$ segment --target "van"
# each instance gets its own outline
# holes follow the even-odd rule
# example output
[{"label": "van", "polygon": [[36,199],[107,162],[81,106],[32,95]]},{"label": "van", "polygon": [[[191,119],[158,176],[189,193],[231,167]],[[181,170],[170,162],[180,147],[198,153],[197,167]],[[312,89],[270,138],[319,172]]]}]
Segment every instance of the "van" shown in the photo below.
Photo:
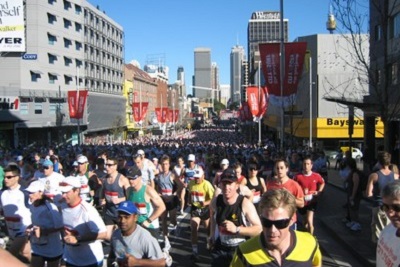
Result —
[{"label": "van", "polygon": [[[359,148],[354,148],[353,146],[352,151],[352,158],[357,159],[361,159],[363,157],[363,153],[362,152]],[[347,146],[343,146],[345,147],[341,147],[339,148],[343,151],[344,155],[346,151],[349,151],[349,147]]]}]

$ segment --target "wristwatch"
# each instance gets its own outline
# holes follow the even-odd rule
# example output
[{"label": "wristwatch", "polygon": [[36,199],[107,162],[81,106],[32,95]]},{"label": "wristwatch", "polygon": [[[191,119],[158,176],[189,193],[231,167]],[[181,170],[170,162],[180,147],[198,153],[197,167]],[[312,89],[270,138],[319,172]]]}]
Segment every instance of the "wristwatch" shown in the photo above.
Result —
[{"label": "wristwatch", "polygon": [[237,226],[236,229],[236,234],[239,234],[240,230],[240,226]]},{"label": "wristwatch", "polygon": [[146,221],[151,224],[152,222],[153,221],[149,218],[147,218]]}]

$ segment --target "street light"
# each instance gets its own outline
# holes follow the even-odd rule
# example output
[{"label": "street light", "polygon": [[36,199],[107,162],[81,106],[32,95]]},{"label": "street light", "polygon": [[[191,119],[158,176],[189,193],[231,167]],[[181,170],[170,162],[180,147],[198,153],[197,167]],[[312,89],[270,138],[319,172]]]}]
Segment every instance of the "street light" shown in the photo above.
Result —
[{"label": "street light", "polygon": [[280,0],[280,85],[281,105],[281,131],[280,148],[281,152],[283,152],[284,130],[284,110],[283,91],[283,87],[284,75],[285,65],[284,67],[285,61],[284,38],[284,28],[283,19],[284,15],[283,4],[283,0]]}]

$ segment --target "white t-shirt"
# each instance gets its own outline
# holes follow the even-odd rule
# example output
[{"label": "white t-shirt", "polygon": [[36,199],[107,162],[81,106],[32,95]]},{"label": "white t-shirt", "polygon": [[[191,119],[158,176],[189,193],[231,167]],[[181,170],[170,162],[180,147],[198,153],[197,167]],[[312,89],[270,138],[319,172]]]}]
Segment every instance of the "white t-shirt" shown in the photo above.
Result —
[{"label": "white t-shirt", "polygon": [[12,238],[18,237],[25,236],[25,231],[27,226],[31,225],[31,213],[29,207],[29,200],[28,193],[23,191],[19,184],[18,187],[14,189],[8,189],[2,192],[0,198],[0,211],[3,211],[4,216],[8,230],[9,236]]},{"label": "white t-shirt", "polygon": [[49,197],[53,199],[57,195],[61,195],[61,193],[59,190],[59,184],[63,181],[65,177],[61,174],[56,172],[53,172],[53,173],[46,177],[45,175],[38,179],[45,185],[45,189],[44,194]]},{"label": "white t-shirt", "polygon": [[376,266],[385,267],[400,266],[400,237],[395,236],[398,229],[391,224],[390,224],[384,228],[380,235],[377,246],[376,255]]},{"label": "white t-shirt", "polygon": [[[95,208],[85,201],[81,201],[76,207],[70,207],[64,202],[62,212],[62,216],[65,228],[73,232],[76,236],[80,236],[84,240],[89,233],[97,233],[106,232],[106,227],[98,212]],[[104,259],[103,249],[100,240],[93,240],[95,241],[82,242],[78,245],[65,245],[64,250],[64,255],[63,257],[65,261],[71,264],[79,266],[84,266],[99,263]]]}]

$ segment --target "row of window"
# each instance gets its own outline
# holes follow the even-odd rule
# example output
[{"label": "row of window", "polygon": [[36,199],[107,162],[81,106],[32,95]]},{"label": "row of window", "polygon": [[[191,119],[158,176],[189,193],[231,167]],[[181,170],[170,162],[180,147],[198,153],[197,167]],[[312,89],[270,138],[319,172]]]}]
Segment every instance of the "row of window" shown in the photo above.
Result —
[{"label": "row of window", "polygon": [[97,16],[92,12],[85,10],[84,9],[84,14],[85,24],[87,23],[94,28],[106,33],[107,35],[108,36],[116,40],[119,40],[119,42],[122,42],[123,36],[123,32],[119,30],[114,27],[104,19],[100,18]]},{"label": "row of window", "polygon": [[[397,85],[399,82],[399,64],[396,62],[388,65],[387,71],[388,70],[387,74],[389,85]],[[382,74],[381,70],[377,70],[376,75],[375,73],[376,78],[376,82],[378,85],[381,84],[382,80]]]},{"label": "row of window", "polygon": [[[43,103],[20,103],[19,111],[21,115],[29,115],[30,112],[29,111],[30,105],[34,105],[34,114],[43,114]],[[50,103],[49,106],[48,112],[44,114],[55,115],[56,115],[58,110],[58,112],[62,112],[63,110],[63,105],[58,103]]]},{"label": "row of window", "polygon": [[[63,2],[64,10],[69,11],[69,9],[72,9],[72,3],[66,0],[61,1]],[[74,8],[75,14],[80,15],[82,12],[82,7],[80,5],[76,4],[74,4]],[[57,2],[57,0],[48,0],[48,4],[53,5],[55,5]]]}]

